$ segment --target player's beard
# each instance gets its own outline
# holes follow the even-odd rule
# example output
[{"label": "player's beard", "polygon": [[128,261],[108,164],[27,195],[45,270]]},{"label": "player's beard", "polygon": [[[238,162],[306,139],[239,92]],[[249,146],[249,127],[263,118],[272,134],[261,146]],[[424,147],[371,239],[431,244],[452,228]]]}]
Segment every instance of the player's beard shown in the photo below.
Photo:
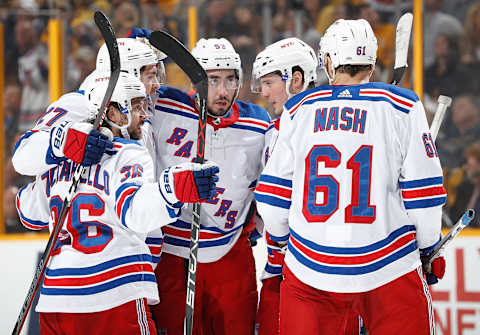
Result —
[{"label": "player's beard", "polygon": [[130,125],[130,127],[128,127],[128,131],[131,139],[136,140],[140,140],[142,137],[142,129],[141,127],[143,126],[144,122],[145,121],[141,120],[135,125]]},{"label": "player's beard", "polygon": [[[217,99],[216,99],[213,104],[215,107],[215,112],[210,108],[208,108],[208,113],[210,116],[215,118],[224,116],[228,112],[231,107],[233,103],[233,98],[232,101],[229,101],[228,97],[221,97]],[[217,103],[221,103],[225,106],[218,106]]]}]

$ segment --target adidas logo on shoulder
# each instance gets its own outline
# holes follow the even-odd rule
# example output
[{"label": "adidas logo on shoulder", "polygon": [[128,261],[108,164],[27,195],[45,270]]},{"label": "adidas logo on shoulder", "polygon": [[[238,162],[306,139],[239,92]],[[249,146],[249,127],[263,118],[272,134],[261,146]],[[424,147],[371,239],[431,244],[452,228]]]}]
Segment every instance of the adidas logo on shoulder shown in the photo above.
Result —
[{"label": "adidas logo on shoulder", "polygon": [[349,90],[347,89],[343,90],[343,91],[339,93],[337,97],[340,98],[352,98],[352,96]]}]

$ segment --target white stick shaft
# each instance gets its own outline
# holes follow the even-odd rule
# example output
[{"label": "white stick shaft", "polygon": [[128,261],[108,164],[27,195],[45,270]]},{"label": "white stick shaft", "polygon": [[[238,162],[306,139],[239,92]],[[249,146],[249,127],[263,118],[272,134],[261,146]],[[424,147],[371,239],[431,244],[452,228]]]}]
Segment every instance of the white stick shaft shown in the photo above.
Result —
[{"label": "white stick shaft", "polygon": [[435,141],[446,112],[447,108],[451,105],[452,100],[450,97],[446,96],[440,95],[438,99],[438,105],[430,129],[432,136],[433,140]]}]

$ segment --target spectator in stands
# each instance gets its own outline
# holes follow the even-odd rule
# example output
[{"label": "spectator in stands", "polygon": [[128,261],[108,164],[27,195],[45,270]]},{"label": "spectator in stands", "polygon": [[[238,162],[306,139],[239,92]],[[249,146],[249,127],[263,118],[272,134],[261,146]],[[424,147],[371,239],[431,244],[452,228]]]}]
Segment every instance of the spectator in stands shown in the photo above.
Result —
[{"label": "spectator in stands", "polygon": [[[480,213],[480,142],[474,142],[468,146],[464,153],[465,163],[463,168],[465,172],[463,181],[461,183],[455,193],[455,201],[453,205],[449,210],[449,214],[453,221],[458,220],[467,208],[473,208],[478,213]],[[471,225],[473,227],[480,227],[478,220],[474,220]]]},{"label": "spectator in stands", "polygon": [[235,30],[235,26],[233,22],[232,10],[233,6],[230,0],[211,0],[206,2],[205,1],[206,8],[204,8],[205,14],[203,17],[202,24],[200,25],[204,30],[202,35],[207,38],[214,38],[223,37],[226,32],[230,32]]},{"label": "spectator in stands", "polygon": [[116,35],[122,37],[126,36],[131,28],[140,26],[140,15],[138,6],[137,6],[130,2],[122,2],[116,7],[114,7],[112,24],[115,28]]},{"label": "spectator in stands", "polygon": [[395,26],[390,23],[380,21],[378,12],[368,3],[364,3],[354,7],[353,13],[355,19],[364,19],[369,22],[377,39],[378,46],[377,57],[377,62],[375,66],[376,76],[375,80],[385,82],[391,78],[393,73],[393,65],[395,53]]},{"label": "spectator in stands", "polygon": [[316,18],[315,23],[315,27],[322,36],[328,27],[339,18],[347,19],[347,8],[344,0],[322,0],[318,7],[321,8]]},{"label": "spectator in stands", "polygon": [[3,96],[4,120],[4,126],[5,142],[6,148],[9,148],[11,144],[15,139],[15,135],[18,130],[18,124],[20,112],[21,101],[22,91],[20,85],[14,81],[8,81],[4,89]]},{"label": "spectator in stands", "polygon": [[466,64],[472,64],[480,62],[480,1],[476,1],[470,6],[466,17],[464,23],[463,31],[460,40],[460,53],[461,61]]},{"label": "spectator in stands", "polygon": [[471,94],[463,94],[456,97],[454,101],[451,113],[451,123],[446,120],[443,122],[444,128],[442,131],[446,135],[437,137],[437,147],[443,167],[449,169],[455,168],[460,166],[462,162],[462,158],[460,154],[466,147],[480,138],[480,98]]},{"label": "spectator in stands", "polygon": [[478,81],[469,81],[465,80],[469,75],[464,66],[459,62],[457,41],[453,38],[444,34],[439,34],[435,42],[435,60],[433,64],[425,70],[425,92],[436,102],[439,95],[455,96],[462,93],[478,91]]},{"label": "spectator in stands", "polygon": [[47,106],[49,101],[48,80],[48,54],[46,46],[39,41],[39,37],[33,25],[32,21],[28,20],[17,21],[15,29],[15,37],[20,56],[18,61],[19,67],[19,77],[23,90],[22,92],[21,109],[19,124],[19,130],[25,131],[31,128]]},{"label": "spectator in stands", "polygon": [[86,77],[89,74],[95,69],[96,65],[96,57],[97,51],[87,46],[81,46],[73,53],[73,57],[66,62],[69,62],[70,69],[67,74],[67,86],[69,87],[69,91],[76,90],[80,85]]},{"label": "spectator in stands", "polygon": [[434,62],[435,58],[434,51],[434,47],[436,39],[439,34],[442,34],[456,38],[461,34],[462,27],[459,21],[454,17],[445,13],[442,11],[443,5],[443,0],[424,0],[424,21],[423,30],[424,34],[423,38],[424,42],[424,61],[425,67],[431,66]]}]

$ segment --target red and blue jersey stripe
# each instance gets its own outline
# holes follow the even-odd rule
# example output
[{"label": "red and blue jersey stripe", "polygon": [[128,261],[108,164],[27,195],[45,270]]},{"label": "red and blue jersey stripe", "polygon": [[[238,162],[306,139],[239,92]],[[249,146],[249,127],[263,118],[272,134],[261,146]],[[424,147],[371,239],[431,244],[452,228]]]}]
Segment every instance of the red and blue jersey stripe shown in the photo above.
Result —
[{"label": "red and blue jersey stripe", "polygon": [[31,184],[27,184],[20,189],[16,196],[16,207],[19,217],[21,223],[27,228],[33,230],[39,230],[43,229],[48,228],[48,222],[44,222],[39,220],[35,220],[31,219],[24,215],[25,214],[21,211],[20,200],[21,195],[25,188]]},{"label": "red and blue jersey stripe", "polygon": [[313,90],[313,92],[307,91],[311,93],[302,95],[296,96],[288,101],[285,106],[289,114],[291,119],[293,119],[298,110],[301,105],[307,102],[311,102],[316,101],[320,99],[332,97],[332,89],[326,90]]},{"label": "red and blue jersey stripe", "polygon": [[428,208],[431,207],[442,206],[446,201],[446,192],[443,186],[443,177],[439,176],[439,177],[426,178],[399,182],[400,187],[402,191],[402,197],[406,209]]},{"label": "red and blue jersey stripe", "polygon": [[43,285],[41,290],[41,294],[46,295],[89,295],[107,291],[123,285],[138,282],[156,282],[152,264],[152,256],[148,254],[136,254],[117,258],[95,265],[87,267],[64,268],[54,269],[47,268]]},{"label": "red and blue jersey stripe", "polygon": [[397,94],[388,89],[374,88],[367,88],[363,89],[360,89],[359,97],[367,97],[371,100],[376,101],[384,101],[390,104],[396,109],[405,113],[408,113],[412,108],[415,102],[409,99],[404,96]]},{"label": "red and blue jersey stripe", "polygon": [[[199,244],[199,248],[219,246],[228,244],[235,234],[244,226],[240,225],[230,230],[226,231],[216,227],[208,227],[201,225]],[[181,220],[177,220],[177,221],[161,228],[164,234],[164,240],[165,244],[169,244],[174,246],[189,247],[190,245],[191,224]]]},{"label": "red and blue jersey stripe", "polygon": [[259,177],[259,181],[254,193],[256,201],[268,204],[269,205],[286,209],[289,209],[291,204],[292,182],[291,180],[281,178],[269,175],[263,174]]},{"label": "red and blue jersey stripe", "polygon": [[140,186],[134,183],[124,183],[117,189],[116,194],[116,198],[115,211],[123,226],[127,226],[125,221],[125,217],[127,212],[136,193]]},{"label": "red and blue jersey stripe", "polygon": [[149,248],[152,256],[152,261],[155,263],[159,263],[161,256],[163,244],[163,238],[161,237],[147,237],[145,241]]},{"label": "red and blue jersey stripe", "polygon": [[301,236],[290,228],[290,238],[288,244],[288,250],[301,264],[317,272],[328,274],[345,275],[360,275],[370,273],[378,270],[417,250],[416,233],[415,225],[405,225],[390,233],[387,237],[374,243],[360,247],[336,247],[320,245]]}]

